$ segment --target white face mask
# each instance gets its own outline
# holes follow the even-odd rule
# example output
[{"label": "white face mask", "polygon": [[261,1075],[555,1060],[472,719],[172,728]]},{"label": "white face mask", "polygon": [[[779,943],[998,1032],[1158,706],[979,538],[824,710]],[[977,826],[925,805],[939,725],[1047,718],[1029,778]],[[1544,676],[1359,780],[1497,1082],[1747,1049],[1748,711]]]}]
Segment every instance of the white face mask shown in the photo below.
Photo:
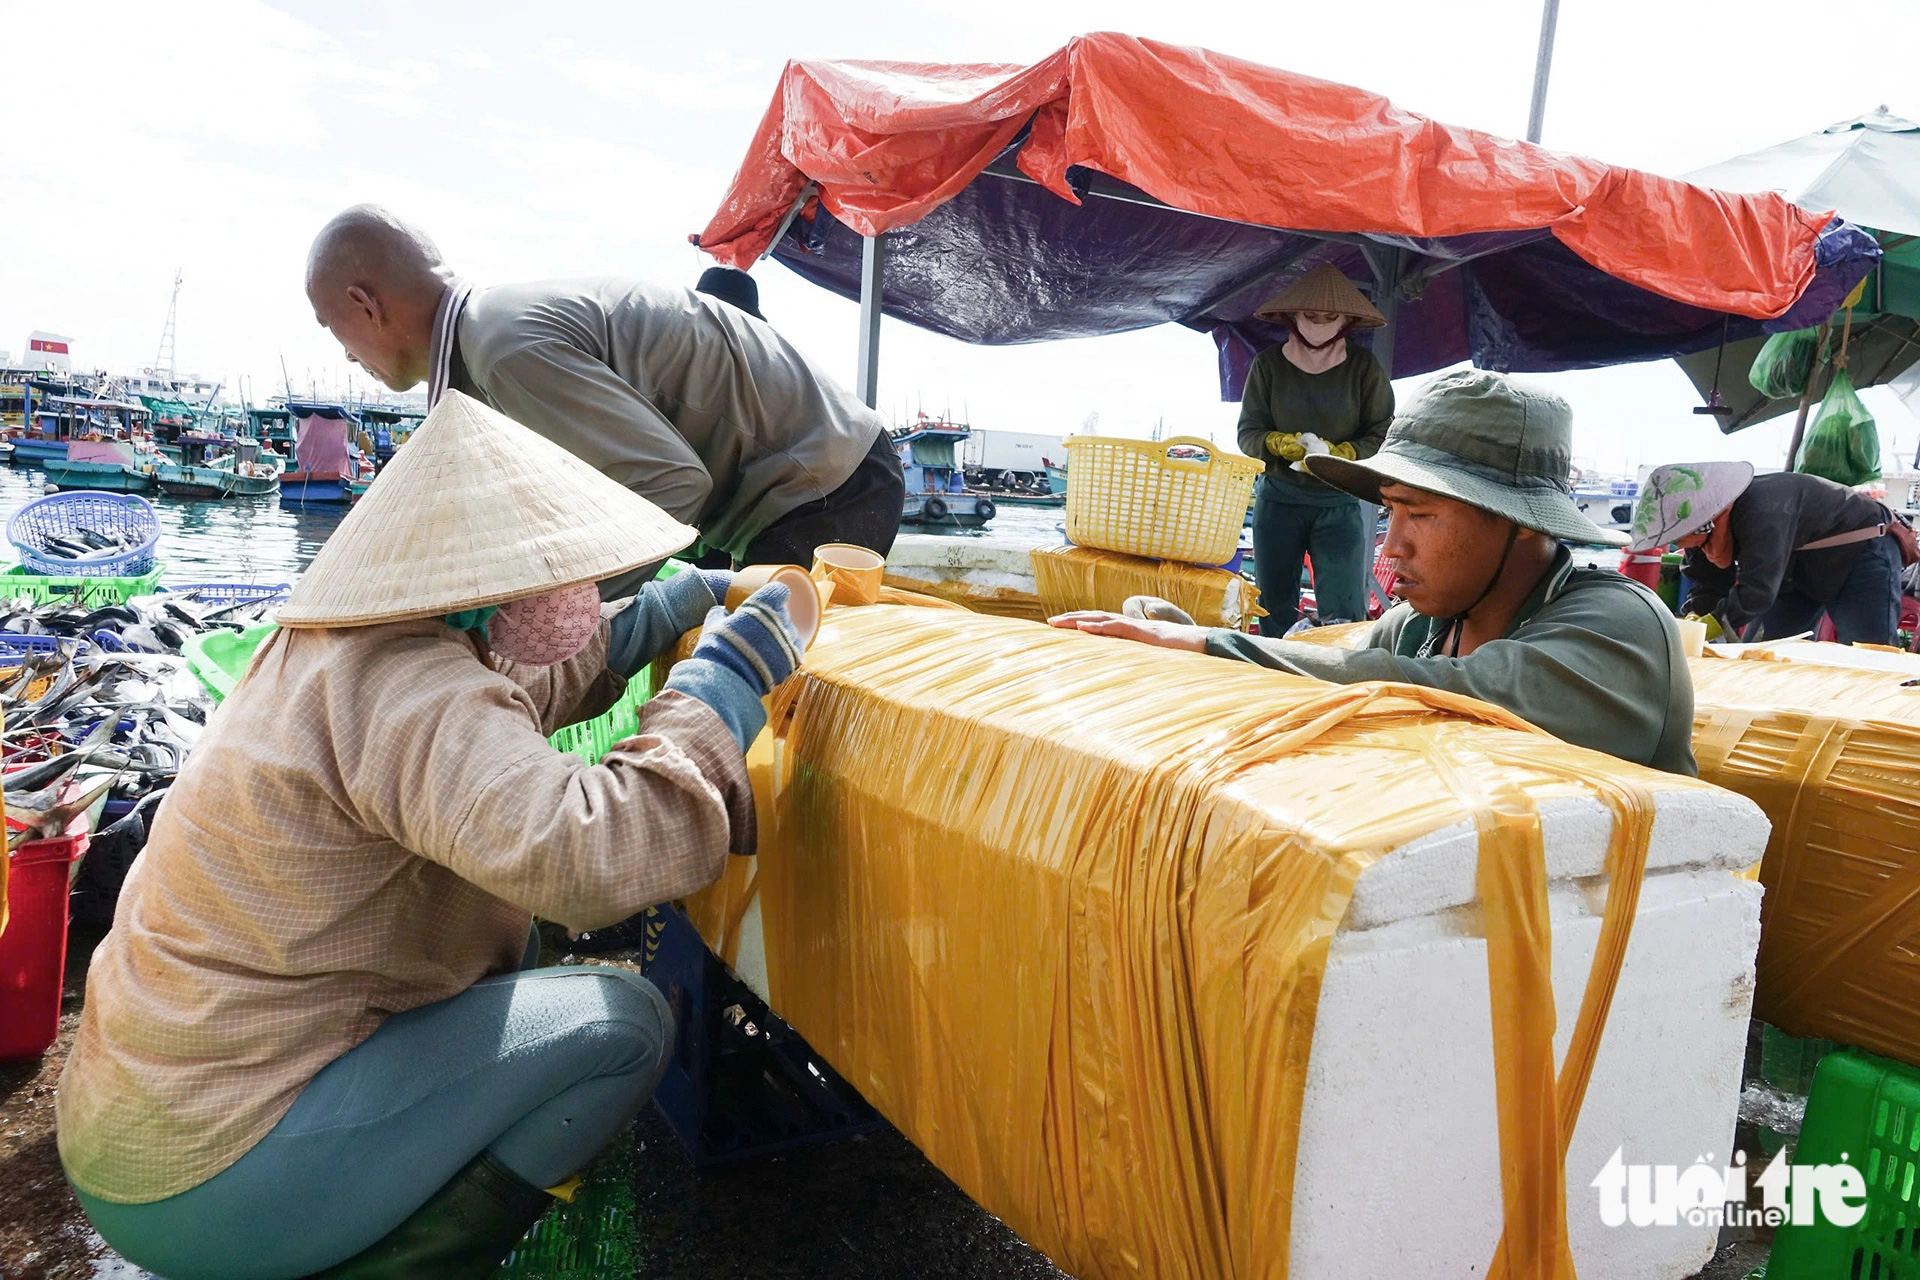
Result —
[{"label": "white face mask", "polygon": [[489,651],[510,661],[545,666],[563,662],[579,653],[591,640],[600,622],[600,597],[597,583],[589,582],[507,602],[499,607],[487,624]]}]

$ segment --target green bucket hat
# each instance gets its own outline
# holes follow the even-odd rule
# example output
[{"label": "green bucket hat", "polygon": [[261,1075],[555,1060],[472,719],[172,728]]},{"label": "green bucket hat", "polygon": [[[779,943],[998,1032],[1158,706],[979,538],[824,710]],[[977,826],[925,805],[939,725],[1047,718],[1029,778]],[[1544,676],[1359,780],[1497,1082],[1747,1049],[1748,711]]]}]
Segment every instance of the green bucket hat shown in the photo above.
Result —
[{"label": "green bucket hat", "polygon": [[1313,476],[1366,501],[1379,503],[1382,483],[1399,483],[1457,500],[1552,537],[1576,543],[1621,547],[1627,540],[1623,534],[1602,529],[1582,514],[1571,496],[1571,410],[1565,400],[1550,391],[1487,370],[1465,369],[1440,375],[1427,384],[1410,407],[1394,421],[1379,452],[1357,462],[1330,455],[1311,455],[1302,463]]},{"label": "green bucket hat", "polygon": [[1642,552],[1662,547],[1702,529],[1747,489],[1755,474],[1752,464],[1741,461],[1718,461],[1701,463],[1663,465],[1650,472],[1639,493],[1633,515],[1631,551]]}]

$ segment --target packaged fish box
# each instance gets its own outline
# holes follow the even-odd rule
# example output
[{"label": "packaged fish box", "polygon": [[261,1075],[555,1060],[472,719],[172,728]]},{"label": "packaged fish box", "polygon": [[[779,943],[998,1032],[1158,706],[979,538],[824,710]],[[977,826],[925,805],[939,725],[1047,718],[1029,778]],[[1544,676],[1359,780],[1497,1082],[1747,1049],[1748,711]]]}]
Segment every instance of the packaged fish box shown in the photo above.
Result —
[{"label": "packaged fish box", "polygon": [[1584,1276],[1688,1276],[1715,1251],[1711,1224],[1634,1231],[1608,1226],[1596,1180],[1611,1163],[1682,1166],[1731,1149],[1758,938],[1760,886],[1741,876],[1766,846],[1767,818],[1744,797],[1556,742],[1493,707],[1406,685],[1331,686],[1254,667],[982,615],[885,606],[830,610],[804,669],[772,698],[769,730],[749,756],[759,808],[759,850],[686,905],[706,940],[823,1057],[969,1194],[1079,1278],[1484,1275],[1495,1257],[1568,1256]]}]

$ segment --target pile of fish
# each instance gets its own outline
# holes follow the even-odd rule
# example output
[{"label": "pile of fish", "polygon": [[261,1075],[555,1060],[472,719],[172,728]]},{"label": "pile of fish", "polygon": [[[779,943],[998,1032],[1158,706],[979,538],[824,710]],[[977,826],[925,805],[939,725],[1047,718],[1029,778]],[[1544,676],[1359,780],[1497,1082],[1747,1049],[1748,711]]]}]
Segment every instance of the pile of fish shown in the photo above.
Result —
[{"label": "pile of fish", "polygon": [[62,835],[77,816],[117,801],[119,807],[147,808],[171,783],[203,730],[211,704],[182,659],[170,655],[110,652],[75,637],[50,650],[0,658],[0,741],[7,768],[4,784],[9,850],[28,840]]},{"label": "pile of fish", "polygon": [[139,548],[145,540],[144,536],[117,530],[100,531],[83,525],[75,525],[67,535],[49,535],[35,549],[38,554],[79,564],[107,560]]},{"label": "pile of fish", "polygon": [[42,604],[27,596],[6,601],[0,619],[0,634],[35,635],[83,638],[111,652],[178,654],[193,636],[216,630],[243,631],[264,621],[275,605],[272,601],[206,602],[193,591],[134,596],[124,603],[90,607],[80,603],[78,593]]}]

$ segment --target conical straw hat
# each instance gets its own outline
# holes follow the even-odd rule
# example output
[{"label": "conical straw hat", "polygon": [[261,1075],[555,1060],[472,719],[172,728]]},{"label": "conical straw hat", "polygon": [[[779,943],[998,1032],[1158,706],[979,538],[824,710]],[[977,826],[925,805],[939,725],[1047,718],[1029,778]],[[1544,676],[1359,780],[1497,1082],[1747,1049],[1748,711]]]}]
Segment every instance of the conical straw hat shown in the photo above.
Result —
[{"label": "conical straw hat", "polygon": [[1328,312],[1352,318],[1357,328],[1382,328],[1387,321],[1338,267],[1323,262],[1254,311],[1255,318],[1276,322],[1284,321],[1286,314],[1303,311]]},{"label": "conical straw hat", "polygon": [[468,396],[449,390],[335,531],[277,614],[284,627],[337,627],[433,616],[494,604],[579,583],[598,581],[663,559],[693,542],[698,533],[549,441]]}]

